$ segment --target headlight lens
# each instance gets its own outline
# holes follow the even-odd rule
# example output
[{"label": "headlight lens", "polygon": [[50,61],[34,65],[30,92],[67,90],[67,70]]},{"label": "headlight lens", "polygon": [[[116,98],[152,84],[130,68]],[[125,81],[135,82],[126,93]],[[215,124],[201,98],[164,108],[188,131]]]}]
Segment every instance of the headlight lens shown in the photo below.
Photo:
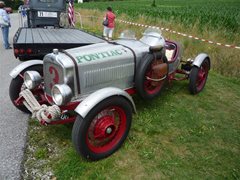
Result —
[{"label": "headlight lens", "polygon": [[52,91],[52,97],[55,104],[60,105],[64,105],[71,101],[72,95],[72,91],[70,87],[68,85],[64,84],[58,85],[60,84],[57,84],[53,86]]},{"label": "headlight lens", "polygon": [[29,89],[33,89],[41,83],[42,79],[41,75],[36,71],[26,71],[24,74],[24,82],[25,86]]}]

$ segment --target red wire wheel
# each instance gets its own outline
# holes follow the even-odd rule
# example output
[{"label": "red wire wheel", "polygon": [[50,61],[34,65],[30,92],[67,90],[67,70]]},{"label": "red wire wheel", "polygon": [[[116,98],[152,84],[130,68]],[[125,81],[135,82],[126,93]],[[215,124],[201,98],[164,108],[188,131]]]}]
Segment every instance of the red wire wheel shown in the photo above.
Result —
[{"label": "red wire wheel", "polygon": [[[35,66],[31,66],[22,71],[16,78],[12,79],[9,88],[9,95],[12,102],[15,107],[20,110],[26,113],[30,113],[29,110],[25,107],[23,103],[17,104],[16,105],[16,101],[19,97],[19,93],[26,88],[24,84],[24,80],[23,78],[24,72],[29,71],[35,71],[39,72],[40,75],[43,76],[43,66],[41,65],[33,65]],[[33,91],[33,93],[36,98],[40,104],[46,103],[46,101],[44,98],[44,93],[42,89],[37,90]]]},{"label": "red wire wheel", "polygon": [[153,68],[156,64],[163,63],[158,60],[154,60],[154,59],[153,55],[147,55],[147,57],[142,59],[144,60],[140,62],[140,66],[138,70],[137,68],[136,78],[135,82],[137,91],[142,98],[148,100],[148,99],[152,99],[160,94],[161,91],[167,79],[166,76],[160,76],[156,74],[157,73],[153,71]]},{"label": "red wire wheel", "polygon": [[189,90],[191,93],[192,94],[196,94],[202,91],[205,86],[207,80],[208,74],[210,67],[209,60],[207,57],[202,63],[200,67],[194,66],[192,68],[190,73]]},{"label": "red wire wheel", "polygon": [[85,118],[78,116],[74,124],[72,134],[72,140],[76,150],[83,158],[94,161],[102,159],[114,153],[122,145],[126,138],[128,134],[131,125],[132,115],[132,108],[130,104],[126,99],[122,97],[118,97],[114,96],[104,100],[98,104],[89,112]]}]

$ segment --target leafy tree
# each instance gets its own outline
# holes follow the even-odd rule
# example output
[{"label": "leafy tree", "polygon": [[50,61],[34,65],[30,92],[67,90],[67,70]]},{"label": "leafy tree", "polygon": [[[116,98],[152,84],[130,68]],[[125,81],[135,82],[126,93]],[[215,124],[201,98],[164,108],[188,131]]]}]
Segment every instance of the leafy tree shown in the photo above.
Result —
[{"label": "leafy tree", "polygon": [[21,0],[6,0],[4,1],[6,6],[8,7],[12,7],[11,8],[16,10],[16,8],[17,10],[19,6],[23,4],[23,1]]}]

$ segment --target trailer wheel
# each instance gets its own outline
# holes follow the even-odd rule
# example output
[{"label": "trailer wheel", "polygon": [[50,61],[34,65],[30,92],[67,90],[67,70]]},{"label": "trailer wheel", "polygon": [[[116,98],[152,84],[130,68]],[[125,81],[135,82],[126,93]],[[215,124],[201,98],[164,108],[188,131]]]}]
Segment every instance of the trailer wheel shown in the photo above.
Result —
[{"label": "trailer wheel", "polygon": [[[18,105],[14,102],[19,98],[19,93],[26,88],[24,84],[23,85],[24,81],[23,78],[24,72],[29,71],[35,71],[39,72],[42,77],[43,75],[43,66],[41,65],[36,65],[29,67],[25,69],[15,78],[11,80],[9,90],[9,95],[12,102],[15,107],[23,112],[28,113],[30,113],[28,109],[21,103],[22,104]],[[40,97],[40,93],[42,92],[36,91],[37,92],[33,93],[36,97]]]},{"label": "trailer wheel", "polygon": [[208,58],[205,58],[200,66],[201,67],[193,66],[190,73],[189,90],[191,94],[196,94],[202,91],[206,83],[210,66]]},{"label": "trailer wheel", "polygon": [[109,156],[119,149],[125,140],[128,134],[131,125],[132,117],[132,108],[129,102],[125,98],[117,96],[113,96],[106,99],[97,104],[83,119],[79,114],[73,126],[72,135],[72,140],[75,148],[78,153],[84,158],[88,160],[93,161],[99,160]]},{"label": "trailer wheel", "polygon": [[141,62],[140,63],[140,67],[137,69],[135,83],[137,91],[143,99],[149,100],[159,95],[167,79],[166,77],[167,75],[161,81],[157,82],[152,81],[151,79],[157,79],[160,77],[154,77],[153,69],[152,69],[155,62],[159,60],[154,60],[154,58],[153,56],[148,54],[146,58],[143,58]]}]

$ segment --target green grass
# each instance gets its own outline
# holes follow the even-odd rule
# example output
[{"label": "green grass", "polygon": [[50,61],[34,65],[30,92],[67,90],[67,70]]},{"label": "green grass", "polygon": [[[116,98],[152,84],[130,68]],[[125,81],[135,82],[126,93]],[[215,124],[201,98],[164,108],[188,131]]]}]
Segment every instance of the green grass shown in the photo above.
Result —
[{"label": "green grass", "polygon": [[240,179],[240,151],[240,125],[239,121],[240,113],[240,81],[236,79],[224,77],[215,73],[211,72],[205,88],[203,92],[195,96],[189,94],[187,87],[187,82],[174,82],[165,88],[160,96],[154,100],[145,102],[137,96],[133,97],[137,107],[137,114],[134,116],[130,133],[123,147],[113,155],[106,159],[96,162],[86,162],[78,156],[73,148],[71,141],[71,133],[72,125],[63,125],[43,127],[36,122],[30,120],[28,139],[28,147],[26,151],[26,160],[24,166],[28,173],[23,177],[28,178],[48,176],[52,178],[63,179],[155,179],[168,178],[187,179],[191,178],[196,179]]},{"label": "green grass", "polygon": [[[138,113],[134,115],[131,129],[128,137],[123,147],[109,158],[96,162],[86,162],[77,155],[71,143],[71,136],[72,124],[43,127],[33,120],[29,121],[28,143],[24,165],[24,179],[42,178],[73,179],[161,179],[165,178],[184,179],[240,179],[240,124],[239,120],[240,114],[240,60],[240,50],[224,48],[162,32],[166,38],[180,42],[184,48],[184,59],[195,56],[200,52],[206,52],[211,56],[212,69],[204,91],[195,96],[190,95],[187,88],[188,81],[174,82],[167,86],[159,97],[151,101],[146,102],[134,95],[134,100]],[[239,44],[240,40],[239,29],[239,1],[235,0],[224,1],[216,0],[172,1],[168,0],[162,1],[156,0],[157,7],[152,9],[150,1],[143,0],[139,1],[124,1],[85,3],[77,6],[82,15],[91,15],[100,17],[104,14],[103,10],[110,4],[117,13],[117,17],[146,24],[167,27],[182,32],[225,43]],[[101,20],[93,19],[84,20],[84,28],[96,33],[102,34]],[[115,38],[124,29],[134,29],[139,37],[145,29],[116,23]],[[82,8],[100,9],[103,11],[88,10]],[[229,21],[233,26],[225,25]],[[218,74],[220,73],[231,77],[226,77]]]}]

